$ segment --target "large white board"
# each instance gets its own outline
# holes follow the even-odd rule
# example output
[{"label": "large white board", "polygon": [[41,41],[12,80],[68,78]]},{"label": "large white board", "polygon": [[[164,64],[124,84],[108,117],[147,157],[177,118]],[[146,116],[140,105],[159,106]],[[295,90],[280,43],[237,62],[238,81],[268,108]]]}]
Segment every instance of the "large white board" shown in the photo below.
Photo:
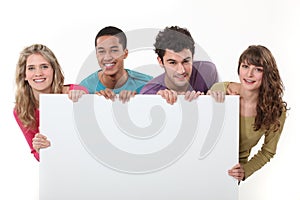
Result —
[{"label": "large white board", "polygon": [[41,122],[40,129],[51,141],[51,147],[41,150],[39,192],[40,200],[74,199],[133,200],[181,200],[185,199],[192,200],[206,199],[213,200],[238,200],[238,183],[226,173],[238,160],[238,115],[239,107],[238,96],[226,96],[225,103],[217,103],[209,96],[200,96],[197,101],[187,102],[181,96],[174,105],[169,105],[158,95],[138,95],[125,104],[117,100],[113,102],[96,95],[86,95],[76,103],[71,102],[66,95],[49,95],[41,95],[40,110],[41,114],[40,118]]}]

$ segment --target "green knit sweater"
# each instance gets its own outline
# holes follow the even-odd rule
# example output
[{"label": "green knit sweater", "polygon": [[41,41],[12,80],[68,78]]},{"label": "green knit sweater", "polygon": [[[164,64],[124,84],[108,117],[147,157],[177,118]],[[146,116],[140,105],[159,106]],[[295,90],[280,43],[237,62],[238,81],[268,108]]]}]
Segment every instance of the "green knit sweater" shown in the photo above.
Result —
[{"label": "green knit sweater", "polygon": [[[239,142],[239,162],[242,164],[245,171],[245,176],[244,180],[262,167],[276,154],[276,150],[277,146],[283,127],[286,117],[286,111],[281,116],[279,120],[281,125],[277,132],[268,131],[261,129],[257,131],[254,131],[253,128],[255,117],[248,117],[240,116]],[[221,82],[213,85],[211,88],[212,91],[222,91],[226,92],[226,90],[230,82]],[[260,140],[263,135],[264,137],[264,141],[262,146],[260,149],[253,157],[249,158],[252,148],[257,145],[258,141]]]}]

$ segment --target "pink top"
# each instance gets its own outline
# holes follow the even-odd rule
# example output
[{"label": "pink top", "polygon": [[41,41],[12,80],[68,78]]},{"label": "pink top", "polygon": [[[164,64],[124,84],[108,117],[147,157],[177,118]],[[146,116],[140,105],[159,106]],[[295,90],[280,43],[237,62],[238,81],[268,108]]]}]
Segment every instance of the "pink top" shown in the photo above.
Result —
[{"label": "pink top", "polygon": [[31,152],[37,160],[38,162],[39,160],[39,154],[33,147],[32,140],[37,132],[38,134],[39,132],[39,112],[38,108],[35,112],[36,123],[37,125],[34,129],[30,129],[25,127],[24,126],[20,120],[17,113],[15,109],[14,108],[13,112],[15,119],[17,122],[22,131],[29,146],[31,150]]},{"label": "pink top", "polygon": [[69,86],[69,90],[82,90],[87,94],[89,94],[89,91],[83,86],[75,84],[68,84],[70,85],[66,85],[64,86]]},{"label": "pink top", "polygon": [[[36,123],[36,127],[32,129],[26,128],[21,121],[15,109],[14,108],[13,112],[15,119],[17,122],[31,150],[31,152],[37,160],[37,161],[41,160],[39,158],[39,154],[33,147],[32,141],[36,133],[39,133],[39,109],[36,109],[35,114]],[[86,92],[88,95],[88,90],[84,87],[79,85],[71,84],[67,86],[69,86],[69,90],[82,90]]]}]

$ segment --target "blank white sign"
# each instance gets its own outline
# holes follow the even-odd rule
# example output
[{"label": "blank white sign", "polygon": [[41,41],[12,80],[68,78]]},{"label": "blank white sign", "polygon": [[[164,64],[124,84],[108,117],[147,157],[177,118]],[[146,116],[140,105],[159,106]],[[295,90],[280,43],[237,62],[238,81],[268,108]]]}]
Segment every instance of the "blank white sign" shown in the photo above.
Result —
[{"label": "blank white sign", "polygon": [[40,131],[47,136],[51,143],[51,147],[41,150],[40,175],[39,190],[40,200],[74,199],[133,200],[197,200],[201,199],[214,200],[238,200],[238,182],[228,175],[227,171],[238,162],[239,101],[237,96],[226,96],[225,103],[216,103],[211,96],[201,96],[195,101],[187,102],[181,95],[174,105],[169,105],[158,95],[138,95],[131,99],[129,103],[123,103],[118,100],[113,102],[97,95],[84,95],[77,103],[73,103],[66,95],[47,94],[40,97]]}]

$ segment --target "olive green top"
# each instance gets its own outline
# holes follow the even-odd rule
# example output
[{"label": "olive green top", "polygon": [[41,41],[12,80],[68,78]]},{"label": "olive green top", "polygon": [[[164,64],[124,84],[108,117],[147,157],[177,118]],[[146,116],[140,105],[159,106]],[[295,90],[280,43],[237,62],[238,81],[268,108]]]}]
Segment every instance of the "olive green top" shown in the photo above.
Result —
[{"label": "olive green top", "polygon": [[[286,111],[281,115],[280,119],[280,128],[275,132],[271,131],[267,131],[263,129],[256,131],[253,130],[253,125],[256,117],[246,117],[240,116],[239,144],[239,161],[242,165],[245,171],[245,176],[244,180],[265,165],[276,153],[276,149],[284,124],[286,117]],[[222,82],[218,83],[215,83],[211,88],[212,91],[222,91],[226,92],[226,90],[230,82]],[[261,148],[253,157],[249,159],[250,153],[252,148],[258,143],[260,139],[264,134],[264,142]]]}]

